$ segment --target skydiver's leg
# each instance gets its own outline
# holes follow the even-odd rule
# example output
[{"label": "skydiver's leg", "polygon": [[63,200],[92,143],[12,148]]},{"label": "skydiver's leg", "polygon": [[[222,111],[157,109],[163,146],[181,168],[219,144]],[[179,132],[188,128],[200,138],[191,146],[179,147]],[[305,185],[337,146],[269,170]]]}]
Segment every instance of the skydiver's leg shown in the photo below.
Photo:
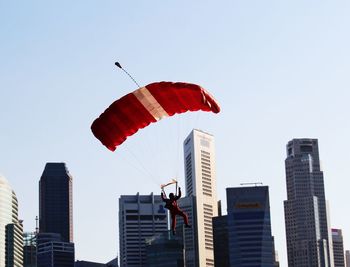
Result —
[{"label": "skydiver's leg", "polygon": [[190,226],[189,223],[187,213],[186,215],[183,211],[179,210],[178,213],[178,215],[182,216],[185,224],[188,228]]},{"label": "skydiver's leg", "polygon": [[173,212],[171,214],[171,221],[172,219],[171,228],[174,235],[175,235],[176,231],[175,233],[176,223],[176,214],[177,213]]}]

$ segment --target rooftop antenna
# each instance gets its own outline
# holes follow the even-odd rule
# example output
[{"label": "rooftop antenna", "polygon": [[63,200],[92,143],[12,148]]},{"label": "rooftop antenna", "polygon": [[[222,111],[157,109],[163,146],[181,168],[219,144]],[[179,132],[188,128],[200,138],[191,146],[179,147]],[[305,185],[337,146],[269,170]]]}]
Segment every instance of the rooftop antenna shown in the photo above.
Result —
[{"label": "rooftop antenna", "polygon": [[255,185],[253,186],[263,185],[263,183],[261,182],[251,182],[249,183],[240,183],[241,186],[246,185]]},{"label": "rooftop antenna", "polygon": [[36,233],[37,235],[39,231],[38,222],[39,220],[37,215],[35,219],[36,221],[35,235]]},{"label": "rooftop antenna", "polygon": [[115,65],[119,68],[125,72],[123,73],[126,73],[132,80],[139,88],[141,87],[133,77],[123,68],[119,62],[115,62]]}]

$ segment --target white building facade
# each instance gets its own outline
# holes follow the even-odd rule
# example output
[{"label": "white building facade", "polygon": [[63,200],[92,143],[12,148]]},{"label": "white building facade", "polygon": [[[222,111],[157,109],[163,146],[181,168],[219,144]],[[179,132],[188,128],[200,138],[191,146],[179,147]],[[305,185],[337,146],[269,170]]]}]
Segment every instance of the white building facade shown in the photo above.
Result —
[{"label": "white building facade", "polygon": [[168,213],[164,208],[163,202],[160,195],[153,195],[153,193],[149,195],[122,195],[119,199],[119,219],[120,265],[122,267],[136,267],[145,266],[146,262],[146,246],[145,239],[168,230]]},{"label": "white building facade", "polygon": [[22,226],[18,219],[18,203],[17,198],[14,192],[11,188],[7,180],[2,176],[0,176],[0,266],[10,266],[19,267],[23,265],[23,242],[22,235],[23,233]]},{"label": "white building facade", "polygon": [[[217,202],[216,181],[215,148],[214,137],[210,134],[204,132],[200,130],[194,129],[184,141],[184,153],[185,175],[186,197],[179,202],[181,208],[188,213],[190,223],[193,224],[192,229],[185,229],[186,266],[203,267],[209,267],[214,266],[214,249],[213,238],[212,217],[218,216]],[[179,221],[180,228],[182,221]]]}]

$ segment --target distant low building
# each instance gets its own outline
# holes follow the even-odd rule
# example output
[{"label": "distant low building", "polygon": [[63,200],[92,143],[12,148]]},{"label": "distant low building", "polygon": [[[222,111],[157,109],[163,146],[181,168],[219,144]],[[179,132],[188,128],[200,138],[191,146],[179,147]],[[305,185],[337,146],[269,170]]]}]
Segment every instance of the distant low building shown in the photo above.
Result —
[{"label": "distant low building", "polygon": [[350,267],[350,251],[348,250],[347,249],[345,255],[346,267]]},{"label": "distant low building", "polygon": [[154,236],[146,239],[146,267],[184,267],[184,248],[183,244],[182,233],[178,231],[177,235],[174,235],[169,231]]},{"label": "distant low building", "polygon": [[345,267],[345,263],[343,241],[342,230],[340,229],[331,229],[332,235],[333,250],[334,258],[334,267]]},{"label": "distant low building", "polygon": [[79,260],[75,262],[75,267],[118,267],[118,258],[117,258],[107,263],[100,263],[88,261],[81,261]]},{"label": "distant low building", "polygon": [[76,261],[75,263],[75,267],[106,267],[106,264],[92,262],[86,261]]},{"label": "distant low building", "polygon": [[32,232],[25,232],[23,235],[23,267],[36,267],[36,234]]},{"label": "distant low building", "polygon": [[74,243],[67,242],[63,242],[61,238],[60,234],[52,233],[39,233],[37,243],[38,241],[37,250],[37,267],[69,267],[74,266],[74,254],[75,256],[74,247]]}]

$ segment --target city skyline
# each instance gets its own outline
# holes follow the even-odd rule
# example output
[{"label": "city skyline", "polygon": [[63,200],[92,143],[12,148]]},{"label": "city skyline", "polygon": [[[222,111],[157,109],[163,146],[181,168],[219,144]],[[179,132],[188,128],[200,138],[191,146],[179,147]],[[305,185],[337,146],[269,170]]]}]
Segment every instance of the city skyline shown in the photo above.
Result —
[{"label": "city skyline", "polygon": [[[214,140],[212,135],[200,130],[193,129],[189,135],[184,142],[184,161],[186,172],[185,171],[187,179],[186,184],[186,191],[191,193],[181,199],[180,204],[189,215],[190,222],[193,222],[193,218],[191,213],[196,210],[198,204],[193,196],[194,193],[199,193],[195,191],[202,187],[203,177],[199,179],[194,179],[193,177],[201,177],[201,169],[203,172],[203,166],[209,168],[209,172],[212,166],[212,172],[215,173],[215,157],[215,153],[213,140]],[[295,172],[293,165],[294,161],[297,162],[296,167],[297,165],[296,172],[299,175],[306,175],[301,171],[310,170],[316,180],[315,184],[319,184],[319,188],[315,187],[315,192],[324,196],[323,179],[323,174],[320,170],[320,161],[318,151],[318,139],[302,138],[298,139],[294,139],[288,143],[287,148],[287,156],[286,162],[290,161],[290,156],[293,163],[289,163],[286,165],[287,171],[286,170],[287,179],[287,184],[292,182],[288,182],[290,178],[291,173]],[[52,185],[44,185],[42,180],[50,178],[56,188],[60,182],[56,178],[62,178],[62,175],[67,176],[70,184],[69,186],[70,188],[73,186],[71,184],[72,178],[69,173],[65,166],[65,163],[46,163],[45,169],[39,183],[41,188],[46,188],[43,192],[52,187]],[[299,190],[302,188],[296,184],[294,189],[290,188],[290,196],[298,195],[303,196],[307,190],[308,187],[304,180],[303,185],[304,190],[299,192],[294,192],[295,188]],[[326,224],[325,229],[326,229],[327,239],[332,237],[333,230],[342,231],[337,229],[330,229],[331,225],[327,226]],[[134,196],[121,196],[120,202],[123,197],[125,198],[125,203],[131,203],[131,200],[135,198]],[[210,194],[217,190],[214,188],[207,189],[201,193],[205,195]],[[44,238],[58,239],[54,241],[61,241],[61,235],[57,233],[57,237],[53,236],[48,237],[44,236]],[[243,185],[251,184],[256,186],[263,183],[242,183],[240,187],[244,189]],[[64,211],[67,207],[70,214],[72,205],[72,204],[64,205]],[[135,197],[153,198],[153,193],[149,196],[139,196],[139,192]],[[201,156],[201,161],[196,160],[198,152]],[[215,185],[215,174],[213,175],[211,182]],[[12,190],[13,199],[14,198],[17,204],[17,198]],[[325,257],[331,257],[327,259],[332,261],[333,255],[329,256],[323,255]],[[324,202],[324,209],[327,209],[327,204],[328,203]],[[322,183],[321,184],[316,181],[321,178]],[[119,218],[119,227],[123,227]],[[329,218],[327,218],[325,223],[329,224]],[[330,244],[330,249],[332,250],[332,254],[334,248]],[[203,149],[209,149],[210,152],[203,151]],[[203,152],[205,153],[204,156],[204,166],[203,163]],[[178,223],[181,229],[182,222]],[[326,243],[324,243],[323,247],[327,247]],[[325,214],[324,217],[329,217],[329,215]],[[23,226],[21,221],[21,232]],[[321,223],[315,223],[321,225],[318,227],[322,227]],[[197,215],[194,221],[198,220]],[[73,193],[71,189],[67,191]],[[192,155],[193,159],[188,158]],[[202,168],[197,170],[197,169],[198,166]],[[71,224],[70,230],[73,231]],[[58,192],[57,196],[62,193]],[[342,236],[340,241],[343,242]],[[2,179],[6,182],[3,176]],[[141,201],[142,204],[145,199]],[[189,163],[193,160],[192,164]],[[59,212],[60,208],[56,211]],[[73,213],[69,216],[72,217]],[[196,189],[194,191],[192,187]],[[161,196],[155,196],[159,198]],[[16,215],[18,212],[16,209]],[[12,226],[10,224],[6,226]],[[54,235],[49,233],[48,235]],[[328,241],[332,243],[332,240]],[[72,246],[74,251],[74,245]],[[321,204],[317,204],[316,207],[319,205]],[[305,165],[307,167],[305,170]],[[67,234],[70,236],[72,234]],[[229,188],[226,188],[227,191]],[[125,208],[122,208],[123,211]],[[140,200],[136,201],[140,202]],[[206,206],[205,204],[202,205]],[[124,214],[125,212],[121,213]],[[39,231],[40,233],[40,226]],[[345,253],[345,247],[344,250]]]},{"label": "city skyline", "polygon": [[[350,215],[346,214],[348,199],[348,173],[350,141],[350,127],[348,123],[350,91],[350,50],[350,37],[347,33],[350,26],[350,2],[341,0],[329,2],[301,1],[286,2],[266,1],[176,1],[107,2],[97,3],[83,1],[39,2],[2,2],[0,10],[1,29],[0,104],[0,173],[7,178],[18,197],[20,219],[24,219],[24,231],[34,231],[38,209],[38,181],[46,162],[66,162],[74,178],[74,237],[77,259],[105,262],[114,257],[119,248],[115,240],[118,230],[114,227],[117,221],[116,202],[120,195],[153,192],[158,193],[159,185],[177,176],[181,187],[185,187],[181,142],[193,128],[201,129],[214,135],[216,140],[217,199],[225,200],[225,188],[239,185],[244,182],[262,182],[270,187],[271,220],[275,244],[282,266],[287,263],[283,203],[287,196],[284,171],[285,143],[293,138],[315,138],[319,140],[326,194],[330,208],[331,227],[343,229],[344,249],[350,248]],[[118,60],[141,86],[156,81],[180,81],[197,83],[210,91],[222,106],[222,112],[217,115],[199,113],[169,118],[140,131],[129,139],[113,153],[104,148],[90,131],[90,124],[111,102],[137,88],[113,63]],[[94,249],[89,245],[91,241],[106,244],[106,249]]]}]

